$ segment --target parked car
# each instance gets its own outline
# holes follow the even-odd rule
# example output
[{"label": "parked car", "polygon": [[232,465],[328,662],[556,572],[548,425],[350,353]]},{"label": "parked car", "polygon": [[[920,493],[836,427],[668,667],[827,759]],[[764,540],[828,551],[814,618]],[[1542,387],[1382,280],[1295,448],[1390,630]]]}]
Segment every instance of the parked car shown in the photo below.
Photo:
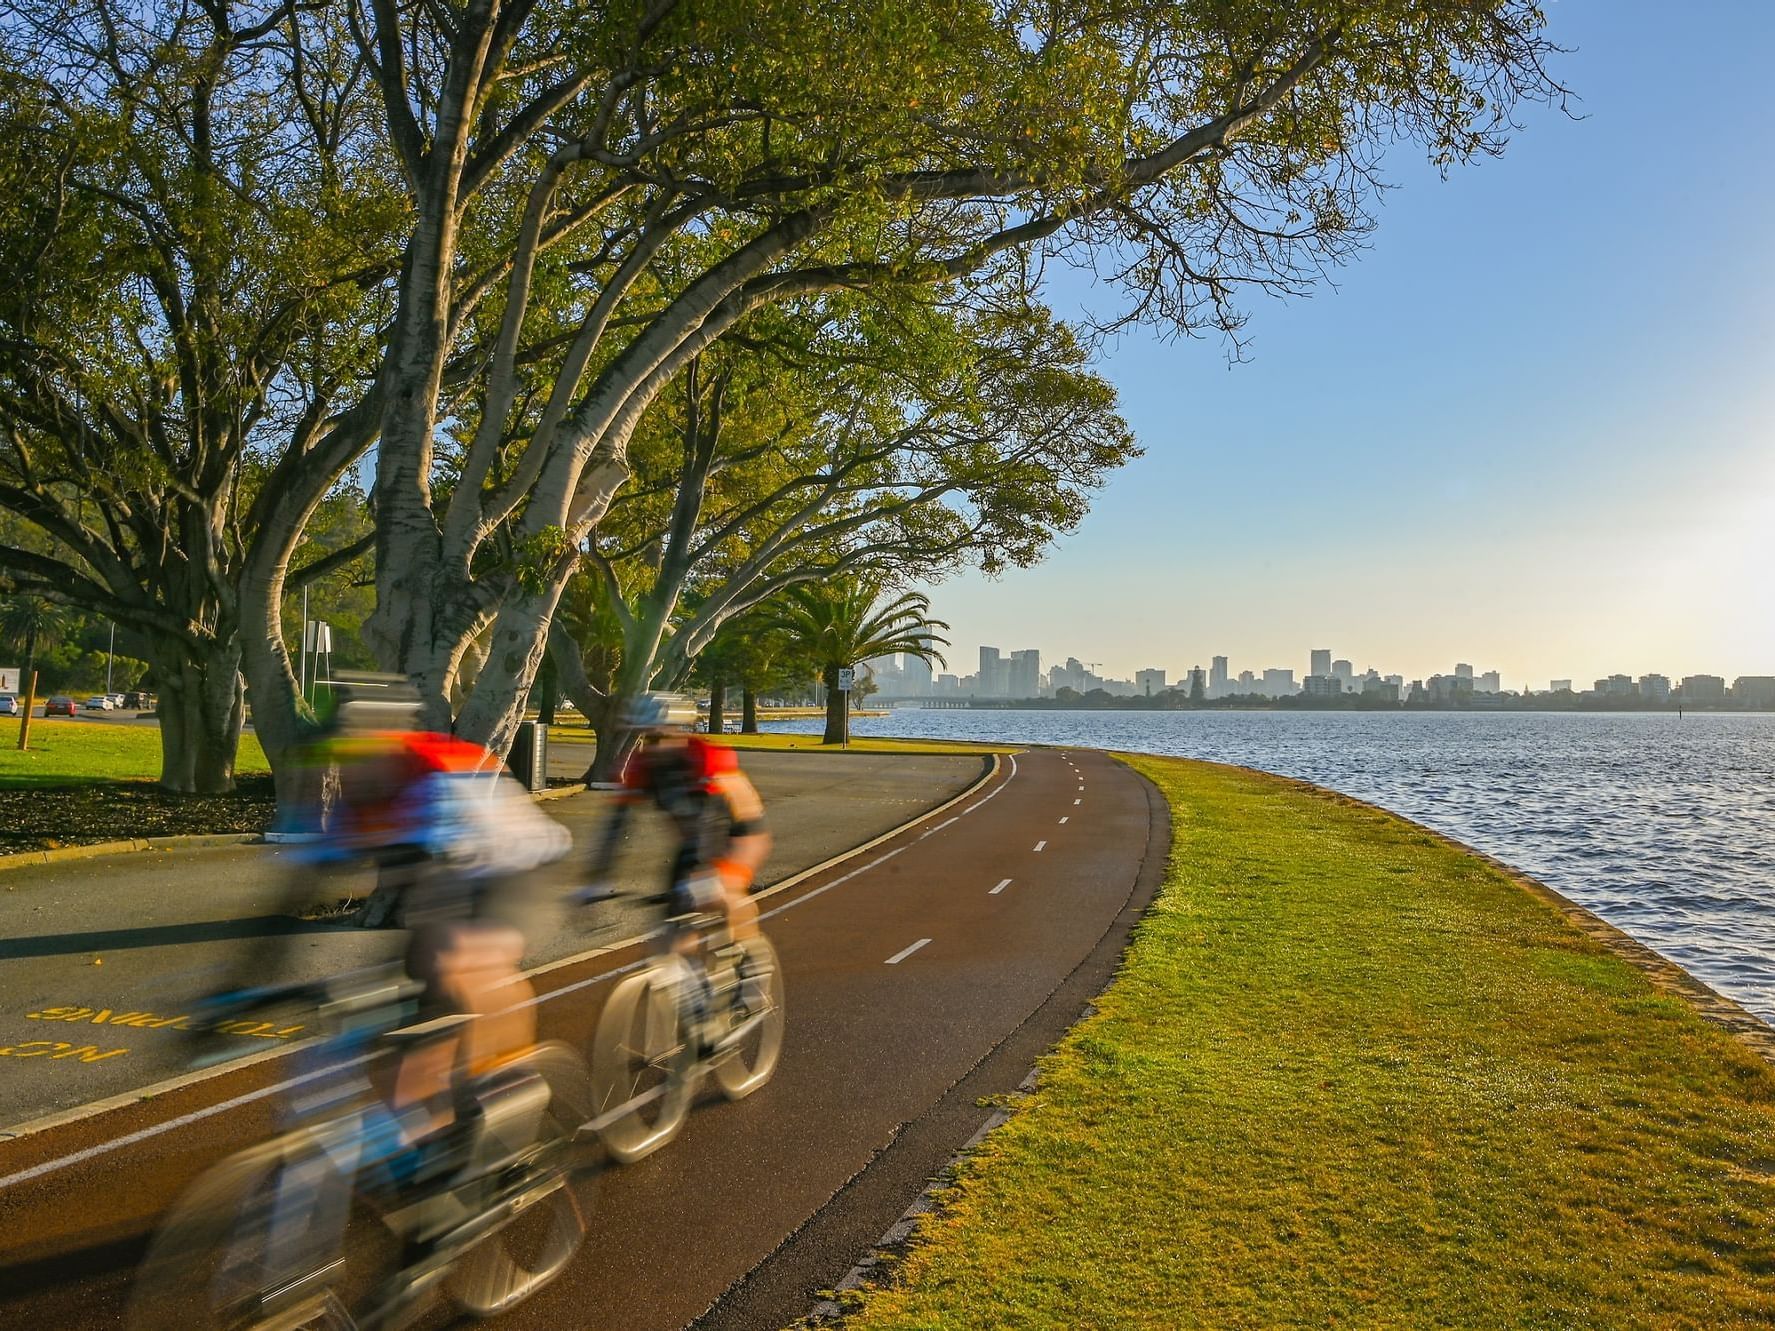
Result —
[{"label": "parked car", "polygon": [[99,711],[115,710],[114,704],[108,695],[95,695],[87,699],[84,704],[84,710]]},{"label": "parked car", "polygon": [[136,690],[128,693],[124,696],[124,706],[131,709],[140,710],[152,710],[156,704],[152,693],[142,690]]},{"label": "parked car", "polygon": [[122,693],[112,693],[106,695],[111,701],[114,708],[121,709],[125,706],[125,695]]},{"label": "parked car", "polygon": [[0,694],[0,715],[9,716],[17,716],[20,712],[21,706],[16,696],[9,694]]},{"label": "parked car", "polygon": [[65,696],[52,696],[45,705],[44,716],[63,715],[73,717],[77,715],[77,708],[73,698]]}]

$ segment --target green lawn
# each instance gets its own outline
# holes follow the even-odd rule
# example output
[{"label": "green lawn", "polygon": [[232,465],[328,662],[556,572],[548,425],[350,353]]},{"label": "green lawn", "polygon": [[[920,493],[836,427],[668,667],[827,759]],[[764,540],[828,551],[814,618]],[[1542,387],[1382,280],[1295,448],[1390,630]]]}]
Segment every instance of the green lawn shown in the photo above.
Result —
[{"label": "green lawn", "polygon": [[[29,752],[17,751],[18,720],[8,720],[0,726],[0,789],[29,789],[159,778],[161,756],[159,727],[153,722],[105,722],[36,718],[32,721]],[[242,735],[236,770],[243,775],[268,773],[269,767],[255,736],[250,731]]]},{"label": "green lawn", "polygon": [[1165,791],[1174,809],[1170,876],[1110,990],[1042,1066],[1040,1088],[975,1152],[887,1288],[870,1293],[848,1331],[878,1328],[1720,1328],[1775,1324],[1775,1077],[1767,1064],[1578,932],[1497,870],[1393,817],[1277,779],[1185,761],[1129,759]]}]

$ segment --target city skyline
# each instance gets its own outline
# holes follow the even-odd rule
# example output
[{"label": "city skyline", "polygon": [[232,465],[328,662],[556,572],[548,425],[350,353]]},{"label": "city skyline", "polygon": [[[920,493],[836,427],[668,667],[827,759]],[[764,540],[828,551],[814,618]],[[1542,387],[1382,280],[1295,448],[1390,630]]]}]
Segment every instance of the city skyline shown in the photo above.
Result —
[{"label": "city skyline", "polygon": [[[1579,119],[1536,110],[1506,156],[1443,180],[1404,154],[1389,154],[1384,171],[1400,188],[1389,195],[1371,248],[1307,301],[1249,300],[1248,344],[1235,365],[1221,346],[1127,330],[1105,345],[1100,362],[1147,454],[1109,479],[1082,525],[1033,569],[959,577],[932,589],[934,614],[962,627],[957,653],[968,662],[980,641],[1037,646],[1049,657],[1089,644],[1117,676],[1158,664],[1178,672],[1220,651],[1254,665],[1296,662],[1301,642],[1344,642],[1338,653],[1417,677],[1479,655],[1514,682],[1641,672],[1761,674],[1775,661],[1775,377],[1775,255],[1760,233],[1775,196],[1775,174],[1743,170],[1775,135],[1775,112],[1748,54],[1775,42],[1775,7],[1696,1],[1677,28],[1645,0],[1561,0],[1556,17]],[[1059,310],[1109,308],[1083,274],[1053,269],[1048,286]],[[1654,85],[1709,105],[1709,133],[1698,135],[1643,90]],[[1732,207],[1698,205],[1731,179]]]}]

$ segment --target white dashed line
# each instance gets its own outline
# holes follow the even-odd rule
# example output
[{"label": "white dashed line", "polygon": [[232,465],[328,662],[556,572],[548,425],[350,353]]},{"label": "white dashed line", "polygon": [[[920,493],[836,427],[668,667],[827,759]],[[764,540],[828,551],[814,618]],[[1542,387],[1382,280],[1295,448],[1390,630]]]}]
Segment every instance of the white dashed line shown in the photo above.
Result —
[{"label": "white dashed line", "polygon": [[932,941],[930,938],[922,938],[886,960],[885,965],[896,965]]},{"label": "white dashed line", "polygon": [[1063,825],[1069,821],[1069,816],[1063,816],[1059,819],[1059,823]]},{"label": "white dashed line", "polygon": [[996,886],[989,890],[989,894],[995,895],[1000,893],[1014,881],[1010,877],[1000,881]]},{"label": "white dashed line", "polygon": [[1075,798],[1074,802],[1074,806],[1082,805],[1082,799]]},{"label": "white dashed line", "polygon": [[1045,847],[1048,841],[1044,840],[1038,841],[1034,847],[1034,852],[1041,852]]}]

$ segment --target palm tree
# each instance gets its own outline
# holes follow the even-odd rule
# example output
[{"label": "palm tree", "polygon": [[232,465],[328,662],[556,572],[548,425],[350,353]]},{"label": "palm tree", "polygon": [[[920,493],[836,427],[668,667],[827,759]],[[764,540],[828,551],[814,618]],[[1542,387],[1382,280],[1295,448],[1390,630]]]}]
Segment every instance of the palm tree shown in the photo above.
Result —
[{"label": "palm tree", "polygon": [[31,593],[16,593],[9,597],[0,613],[0,636],[10,645],[21,645],[25,656],[19,680],[25,693],[18,746],[22,750],[27,747],[34,691],[35,659],[39,646],[49,647],[56,644],[68,627],[68,614],[64,607],[42,595]]},{"label": "palm tree", "polygon": [[938,632],[950,626],[929,617],[929,602],[925,596],[910,592],[878,606],[883,590],[877,581],[854,577],[799,585],[786,592],[775,622],[790,635],[799,651],[818,669],[827,692],[824,744],[845,744],[849,737],[848,693],[839,689],[839,672],[875,657],[904,652],[930,662],[946,664],[938,648],[949,644]]}]

